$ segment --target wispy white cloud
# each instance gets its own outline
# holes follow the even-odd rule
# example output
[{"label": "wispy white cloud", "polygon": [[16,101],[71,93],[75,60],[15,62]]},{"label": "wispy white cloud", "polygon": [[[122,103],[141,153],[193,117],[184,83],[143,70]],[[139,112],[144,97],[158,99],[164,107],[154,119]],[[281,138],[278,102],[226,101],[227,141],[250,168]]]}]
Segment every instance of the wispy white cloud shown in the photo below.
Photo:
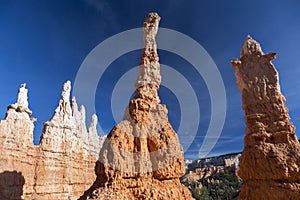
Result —
[{"label": "wispy white cloud", "polygon": [[115,30],[117,30],[119,26],[119,24],[116,17],[117,16],[115,12],[111,6],[110,7],[109,3],[103,0],[84,0],[86,3],[95,9],[101,14],[104,19],[109,25],[109,26]]}]

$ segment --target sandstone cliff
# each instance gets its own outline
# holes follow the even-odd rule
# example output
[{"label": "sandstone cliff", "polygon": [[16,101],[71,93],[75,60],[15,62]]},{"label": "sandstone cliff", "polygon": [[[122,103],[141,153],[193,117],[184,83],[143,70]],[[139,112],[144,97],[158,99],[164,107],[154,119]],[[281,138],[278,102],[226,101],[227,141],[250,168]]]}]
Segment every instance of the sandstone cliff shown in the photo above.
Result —
[{"label": "sandstone cliff", "polygon": [[[60,101],[58,106],[51,120],[45,123],[40,143],[37,147],[33,143],[34,118],[29,118],[32,113],[28,106],[26,85],[22,84],[19,90],[17,102],[15,104],[9,105],[5,120],[0,120],[0,175],[5,173],[5,178],[0,180],[0,199],[36,199],[41,200],[46,199],[57,200],[77,198],[88,188],[93,184],[92,180],[96,178],[94,170],[97,158],[104,139],[98,136],[96,130],[97,117],[93,116],[89,131],[86,131],[84,106],[78,110],[75,98],[70,102],[70,96],[71,84],[69,81],[64,84]],[[21,188],[21,192],[16,192],[16,188]],[[24,180],[22,181],[13,181],[15,180]]]},{"label": "sandstone cliff", "polygon": [[[191,161],[186,164],[186,167],[188,171],[190,171],[194,169],[201,168],[218,167],[222,167],[239,166],[239,159],[241,155],[241,153],[229,153],[231,154],[227,154],[218,156],[203,158],[196,160]],[[186,159],[185,162],[187,162]]]},{"label": "sandstone cliff", "polygon": [[160,67],[155,39],[158,29],[160,18],[156,13],[150,13],[144,24],[144,46],[138,70],[138,77],[135,84],[136,92],[134,99],[130,101],[125,113],[123,120],[113,128],[107,137],[100,153],[96,168],[97,178],[92,188],[86,192],[82,199],[188,199],[192,199],[191,195],[187,188],[180,184],[179,178],[184,174],[185,170],[183,163],[183,149],[179,142],[177,135],[171,126],[168,120],[166,106],[161,104],[157,91],[161,82]]},{"label": "sandstone cliff", "polygon": [[285,98],[281,93],[278,78],[278,73],[271,62],[275,57],[276,53],[264,54],[259,44],[248,35],[240,54],[240,59],[236,59],[232,61],[238,86],[242,95],[243,108],[245,112],[246,134],[244,141],[244,149],[240,161],[240,168],[239,175],[244,181],[239,199],[299,199],[300,191],[300,175],[299,171],[300,159],[300,146],[297,138],[295,134],[295,129],[288,114],[288,110],[285,105]]},{"label": "sandstone cliff", "polygon": [[237,172],[239,168],[239,159],[241,155],[240,153],[232,153],[230,154],[222,155],[208,158],[204,158],[190,162],[186,166],[186,174],[181,178],[181,182],[189,188],[193,196],[196,200],[211,199],[236,199],[240,191],[242,183],[241,179],[237,176]]}]

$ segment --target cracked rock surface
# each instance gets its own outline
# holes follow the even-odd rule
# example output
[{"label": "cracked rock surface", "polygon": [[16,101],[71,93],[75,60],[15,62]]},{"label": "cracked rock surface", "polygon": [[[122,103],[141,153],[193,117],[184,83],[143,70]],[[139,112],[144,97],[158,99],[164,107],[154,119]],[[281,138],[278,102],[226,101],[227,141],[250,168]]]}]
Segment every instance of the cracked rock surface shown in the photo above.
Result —
[{"label": "cracked rock surface", "polygon": [[240,161],[240,169],[238,173],[243,180],[243,184],[239,199],[298,199],[300,192],[300,146],[297,138],[295,134],[295,128],[291,122],[285,102],[286,100],[280,90],[278,73],[271,62],[276,57],[275,53],[264,54],[259,43],[248,36],[245,41],[240,54],[240,59],[233,60],[232,64],[235,69],[235,73],[237,84],[242,96],[243,109],[245,113],[246,134],[244,140],[244,149]]}]

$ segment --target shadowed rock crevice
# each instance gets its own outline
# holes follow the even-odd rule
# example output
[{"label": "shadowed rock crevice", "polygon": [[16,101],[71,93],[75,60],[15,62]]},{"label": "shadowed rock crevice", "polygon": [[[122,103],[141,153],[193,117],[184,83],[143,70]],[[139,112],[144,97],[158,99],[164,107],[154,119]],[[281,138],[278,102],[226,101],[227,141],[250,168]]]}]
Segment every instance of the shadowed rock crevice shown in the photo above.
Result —
[{"label": "shadowed rock crevice", "polygon": [[23,196],[23,187],[25,183],[25,181],[24,177],[21,172],[13,171],[5,171],[1,173],[0,174],[0,200],[19,200],[24,199]]}]

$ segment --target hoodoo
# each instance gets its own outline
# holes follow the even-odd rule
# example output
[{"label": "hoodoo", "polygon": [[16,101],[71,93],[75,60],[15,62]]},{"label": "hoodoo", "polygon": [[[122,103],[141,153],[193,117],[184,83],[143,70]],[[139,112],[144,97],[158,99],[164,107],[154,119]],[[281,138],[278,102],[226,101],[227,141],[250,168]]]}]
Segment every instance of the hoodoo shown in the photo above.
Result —
[{"label": "hoodoo", "polygon": [[138,69],[138,76],[135,84],[136,92],[133,100],[131,100],[125,112],[123,120],[113,128],[107,137],[100,153],[96,168],[97,178],[92,188],[83,195],[82,199],[180,199],[184,200],[192,198],[188,189],[180,183],[179,178],[186,172],[183,163],[183,149],[176,133],[172,128],[168,120],[166,106],[160,103],[158,91],[161,81],[159,58],[157,52],[157,48],[155,39],[158,29],[160,18],[157,13],[150,13],[143,26],[144,34],[144,46]]},{"label": "hoodoo", "polygon": [[278,73],[271,62],[276,57],[275,53],[264,54],[259,43],[249,36],[247,37],[240,53],[240,59],[233,60],[232,64],[235,69],[235,73],[237,84],[242,96],[242,103],[245,114],[246,134],[244,141],[244,149],[240,161],[240,169],[238,174],[243,180],[243,184],[239,199],[267,199],[271,200],[276,199],[299,199],[300,191],[300,146],[297,138],[295,134],[295,129],[290,120],[287,107],[285,105],[285,99],[281,92],[278,77]]},{"label": "hoodoo", "polygon": [[0,199],[10,199],[14,200],[25,199],[53,200],[72,199],[79,198],[85,190],[91,186],[96,176],[94,172],[94,167],[100,151],[104,138],[98,136],[96,128],[97,118],[94,114],[88,131],[86,130],[85,121],[85,114],[83,105],[79,111],[75,98],[70,101],[71,82],[67,81],[63,86],[60,102],[51,119],[45,123],[41,138],[40,144],[36,146],[33,143],[33,134],[35,118],[30,118],[32,111],[29,109],[26,84],[22,84],[19,89],[17,102],[8,106],[5,120],[0,120]]}]

